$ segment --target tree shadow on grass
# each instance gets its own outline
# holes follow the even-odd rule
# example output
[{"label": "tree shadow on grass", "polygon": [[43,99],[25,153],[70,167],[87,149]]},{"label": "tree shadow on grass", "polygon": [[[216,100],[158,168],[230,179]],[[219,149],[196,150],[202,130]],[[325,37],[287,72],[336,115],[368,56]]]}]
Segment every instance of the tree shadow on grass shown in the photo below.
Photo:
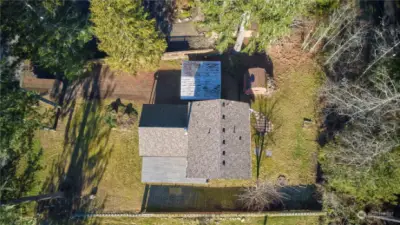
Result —
[{"label": "tree shadow on grass", "polygon": [[[58,105],[62,107],[56,110],[57,111],[53,129],[56,130],[60,119],[68,116],[68,122],[70,122],[73,111],[75,107],[77,98],[81,97],[85,99],[97,99],[106,98],[110,96],[114,92],[115,88],[114,78],[114,74],[107,65],[106,67],[100,63],[93,63],[89,68],[89,70],[79,79],[74,81],[70,81],[64,78],[62,79],[56,79],[52,88],[50,92],[50,97],[57,100]],[[67,124],[67,128],[69,128],[69,124]]]},{"label": "tree shadow on grass", "polygon": [[[70,223],[69,218],[73,212],[93,212],[102,208],[105,202],[100,202],[95,198],[97,191],[97,187],[102,178],[110,156],[113,147],[109,143],[111,128],[104,123],[104,117],[102,113],[102,102],[100,98],[99,87],[99,76],[94,76],[90,80],[86,81],[83,93],[83,97],[85,100],[80,107],[75,106],[75,99],[73,99],[73,109],[81,109],[79,110],[71,110],[68,115],[68,120],[66,129],[64,134],[65,138],[63,151],[51,167],[50,174],[43,186],[43,193],[63,191],[65,195],[64,199],[44,201],[38,205],[37,211],[43,215],[42,221],[55,221],[65,223]],[[85,223],[83,221],[74,221],[74,223],[79,222]]]}]

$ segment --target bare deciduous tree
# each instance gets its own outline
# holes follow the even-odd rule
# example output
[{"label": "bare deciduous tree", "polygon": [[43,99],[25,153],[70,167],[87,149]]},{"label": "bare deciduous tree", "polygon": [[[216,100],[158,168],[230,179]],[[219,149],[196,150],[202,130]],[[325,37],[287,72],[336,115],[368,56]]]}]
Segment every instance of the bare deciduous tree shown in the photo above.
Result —
[{"label": "bare deciduous tree", "polygon": [[333,110],[337,111],[339,114],[348,116],[352,119],[370,120],[370,116],[388,117],[395,116],[393,115],[400,112],[400,93],[396,84],[390,77],[387,69],[383,68],[378,71],[375,77],[369,80],[372,85],[366,84],[368,83],[363,84],[359,82],[352,82],[344,79],[339,83],[328,82],[325,86],[322,93],[327,104]]},{"label": "bare deciduous tree", "polygon": [[375,46],[372,47],[371,56],[372,60],[369,64],[367,68],[365,69],[361,75],[362,76],[372,69],[378,62],[385,58],[396,56],[396,54],[389,54],[394,52],[395,49],[399,47],[400,43],[400,26],[385,26],[385,24],[382,24],[380,29],[373,29],[373,37]]},{"label": "bare deciduous tree", "polygon": [[242,193],[238,195],[238,200],[242,203],[244,208],[248,210],[252,210],[261,211],[265,209],[270,207],[271,205],[276,204],[282,203],[282,199],[285,199],[285,194],[280,192],[279,191],[277,186],[268,181],[261,182],[257,182],[256,186],[243,188]]},{"label": "bare deciduous tree", "polygon": [[[349,4],[338,9],[333,13],[329,17],[329,23],[322,23],[317,27],[315,31],[312,30],[307,36],[302,44],[302,48],[311,52],[316,51],[320,46],[324,49],[341,34],[349,27],[354,23],[358,14],[357,10]],[[325,44],[322,46],[323,42]]]},{"label": "bare deciduous tree", "polygon": [[390,151],[400,144],[400,140],[397,135],[400,129],[400,96],[398,84],[389,77],[387,69],[384,68],[377,71],[373,79],[369,80],[368,84],[360,84],[360,81],[352,82],[345,80],[339,83],[328,82],[325,86],[322,94],[326,103],[328,111],[337,113],[348,117],[351,126],[340,133],[336,150],[327,154],[326,157],[331,157],[335,161],[341,164],[369,169],[374,159]]}]

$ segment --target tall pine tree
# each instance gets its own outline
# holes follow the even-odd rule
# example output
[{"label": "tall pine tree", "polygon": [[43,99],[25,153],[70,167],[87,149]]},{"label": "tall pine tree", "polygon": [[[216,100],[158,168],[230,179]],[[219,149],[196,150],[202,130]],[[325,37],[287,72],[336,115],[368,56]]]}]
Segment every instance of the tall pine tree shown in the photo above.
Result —
[{"label": "tall pine tree", "polygon": [[116,0],[112,1],[104,0],[92,0],[90,8],[91,12],[91,19],[94,24],[94,32],[99,41],[99,49],[107,53],[106,63],[114,69],[131,73],[135,73],[139,70],[146,70],[151,69],[157,66],[162,54],[166,48],[166,42],[160,32],[156,31],[154,19],[149,19],[147,14],[141,5],[141,1],[131,0]]},{"label": "tall pine tree", "polygon": [[43,68],[49,72],[55,74],[60,77],[65,77],[71,80],[76,78],[84,73],[87,62],[91,57],[92,53],[88,47],[88,43],[93,37],[90,30],[90,25],[87,12],[85,12],[84,7],[79,7],[78,2],[62,0],[44,0],[40,1],[21,0],[17,1],[0,1],[0,17],[1,39],[2,45],[6,44],[11,46],[11,54],[19,57],[23,59],[30,59],[32,63]]}]

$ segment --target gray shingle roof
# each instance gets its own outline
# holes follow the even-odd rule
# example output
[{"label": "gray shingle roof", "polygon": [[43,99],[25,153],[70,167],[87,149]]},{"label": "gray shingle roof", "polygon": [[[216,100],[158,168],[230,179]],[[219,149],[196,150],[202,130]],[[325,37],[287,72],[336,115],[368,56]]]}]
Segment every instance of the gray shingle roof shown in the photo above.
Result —
[{"label": "gray shingle roof", "polygon": [[149,183],[195,183],[202,184],[206,183],[206,179],[196,178],[186,178],[187,157],[143,157],[142,170],[142,182]]},{"label": "gray shingle roof", "polygon": [[249,107],[247,103],[224,100],[212,100],[210,101],[200,101],[192,103],[188,133],[189,137],[188,161],[187,174],[188,177],[205,177],[213,179],[217,178],[228,179],[246,179],[251,178],[250,125],[250,116]]},{"label": "gray shingle roof", "polygon": [[187,177],[200,177],[215,178],[219,176],[220,153],[221,140],[220,133],[221,133],[220,124],[221,117],[219,100],[212,100],[208,101],[199,101],[191,103],[191,108],[189,105],[190,117],[188,131],[189,144],[188,145],[188,160]]},{"label": "gray shingle roof", "polygon": [[187,156],[188,142],[188,137],[187,133],[184,128],[176,128],[154,127],[139,127],[139,156],[180,156],[185,157]]},{"label": "gray shingle roof", "polygon": [[188,147],[187,146],[188,141],[185,129],[187,126],[187,105],[148,104],[143,105],[139,128],[139,152],[140,156],[186,156]]}]

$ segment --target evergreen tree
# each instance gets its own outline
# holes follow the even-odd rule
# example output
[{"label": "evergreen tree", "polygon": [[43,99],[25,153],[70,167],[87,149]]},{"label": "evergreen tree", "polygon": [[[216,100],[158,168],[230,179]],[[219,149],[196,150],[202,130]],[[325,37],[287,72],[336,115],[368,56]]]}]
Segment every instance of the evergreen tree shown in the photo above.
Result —
[{"label": "evergreen tree", "polygon": [[153,68],[158,65],[160,59],[162,54],[166,48],[166,42],[161,35],[155,28],[155,19],[150,20],[148,15],[143,8],[140,1],[130,0],[117,0],[113,1],[101,0],[92,0],[90,8],[92,14],[91,19],[94,24],[94,32],[99,41],[99,48],[108,54],[106,61],[112,68],[123,71],[134,73],[140,70],[147,70]]},{"label": "evergreen tree", "polygon": [[300,15],[305,12],[307,5],[313,0],[285,1],[247,0],[243,1],[221,0],[201,0],[200,5],[201,9],[205,16],[205,20],[201,25],[208,29],[217,33],[219,36],[217,43],[217,49],[222,52],[233,46],[236,40],[235,36],[244,17],[248,17],[245,27],[249,28],[252,22],[258,25],[257,34],[250,39],[248,45],[242,50],[251,54],[255,52],[263,52],[272,42],[285,35],[290,31],[290,26],[293,22],[296,15]]},{"label": "evergreen tree", "polygon": [[41,153],[34,151],[34,142],[33,142],[35,131],[40,128],[42,119],[44,114],[38,112],[36,106],[38,103],[38,95],[34,93],[25,91],[20,88],[18,80],[15,79],[17,71],[15,67],[3,62],[0,65],[0,152],[0,201],[20,197],[25,191],[29,190],[29,183],[31,180],[31,174],[40,168],[33,166],[22,182],[16,175],[18,163],[24,158],[33,165],[36,164]]},{"label": "evergreen tree", "polygon": [[90,31],[90,25],[88,22],[88,14],[73,1],[55,0],[32,1],[26,0],[20,0],[18,1],[0,1],[0,8],[2,45],[11,44],[12,50],[12,55],[18,56],[23,59],[30,59],[32,63],[46,69],[49,72],[64,76],[69,79],[74,79],[83,74],[87,61],[91,57],[91,53],[87,48],[87,44],[93,37]]}]

